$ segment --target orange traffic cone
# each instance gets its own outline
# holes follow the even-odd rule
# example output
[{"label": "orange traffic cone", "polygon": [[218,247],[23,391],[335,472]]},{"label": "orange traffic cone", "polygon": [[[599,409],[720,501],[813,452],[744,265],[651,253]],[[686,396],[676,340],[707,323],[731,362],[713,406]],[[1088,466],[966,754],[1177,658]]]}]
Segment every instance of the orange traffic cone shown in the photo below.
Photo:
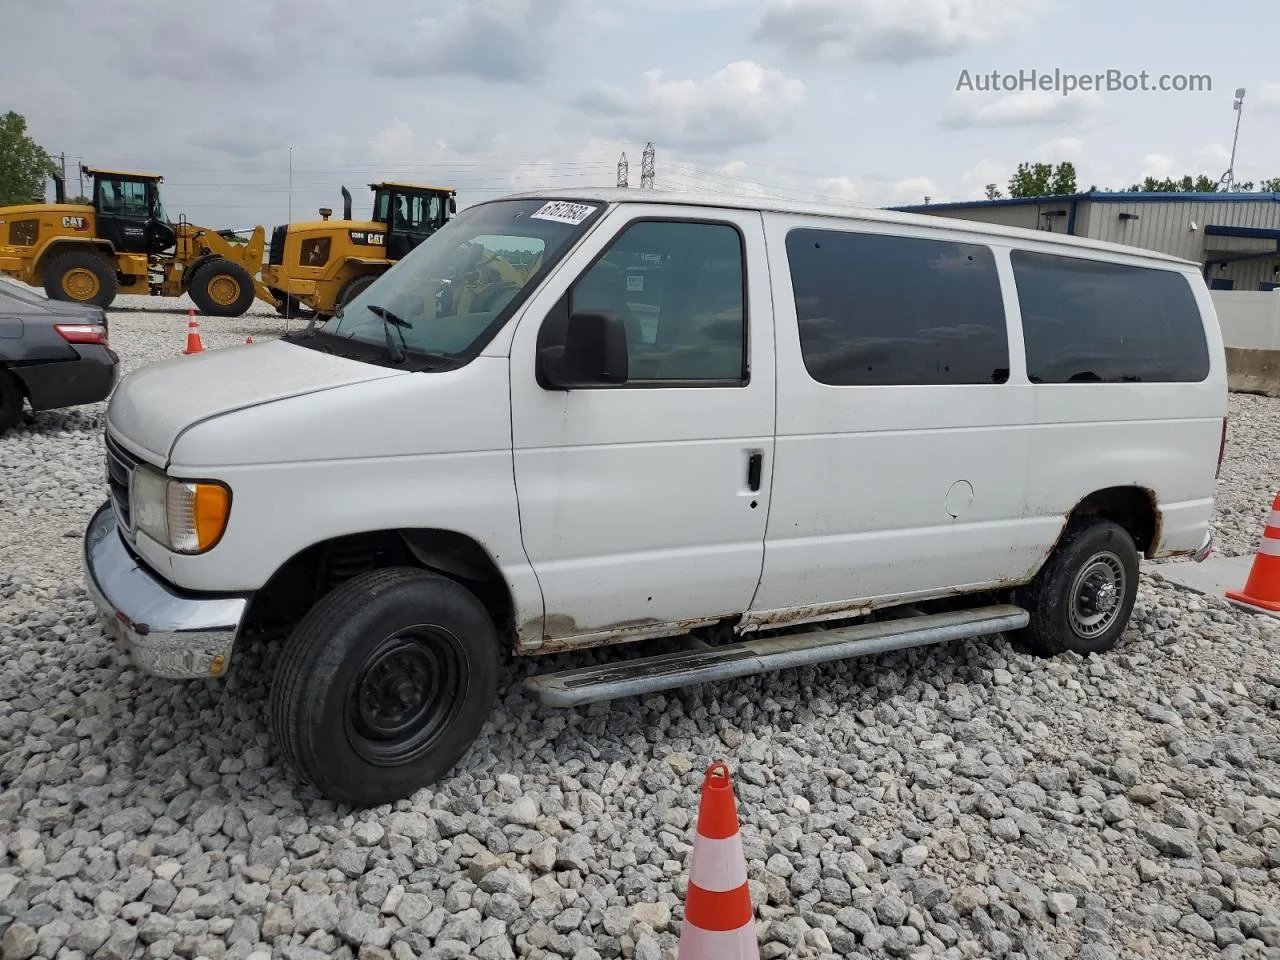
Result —
[{"label": "orange traffic cone", "polygon": [[201,352],[204,350],[202,343],[199,328],[199,323],[193,308],[188,311],[188,319],[187,344],[183,354],[188,355]]},{"label": "orange traffic cone", "polygon": [[1226,591],[1226,597],[1237,606],[1253,612],[1280,615],[1280,494],[1276,495],[1269,519],[1264,529],[1250,574],[1243,591]]},{"label": "orange traffic cone", "polygon": [[727,766],[717,761],[709,767],[704,780],[690,866],[690,874],[678,953],[680,960],[759,960],[759,949],[733,790]]}]

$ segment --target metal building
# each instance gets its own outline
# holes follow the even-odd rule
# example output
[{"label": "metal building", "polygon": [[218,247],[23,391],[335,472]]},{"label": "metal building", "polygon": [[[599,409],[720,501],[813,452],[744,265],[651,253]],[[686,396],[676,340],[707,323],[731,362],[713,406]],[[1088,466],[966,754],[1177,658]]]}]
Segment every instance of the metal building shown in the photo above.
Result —
[{"label": "metal building", "polygon": [[1201,263],[1210,288],[1254,291],[1280,288],[1280,193],[1234,193],[1088,192],[1070,195],[902,206],[893,209],[1071,234],[1158,251]]}]

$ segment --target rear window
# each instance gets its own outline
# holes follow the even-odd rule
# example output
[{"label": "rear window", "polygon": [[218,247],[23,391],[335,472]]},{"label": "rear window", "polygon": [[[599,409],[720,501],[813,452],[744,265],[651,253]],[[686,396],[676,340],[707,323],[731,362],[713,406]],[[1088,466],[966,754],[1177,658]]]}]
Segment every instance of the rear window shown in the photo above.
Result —
[{"label": "rear window", "polygon": [[1210,361],[1200,312],[1187,278],[1177,272],[1026,251],[1013,251],[1011,257],[1023,322],[1029,380],[1035,383],[1200,382],[1209,375]]},{"label": "rear window", "polygon": [[803,361],[813,379],[828,385],[935,385],[1004,383],[1008,378],[1008,339],[1000,285],[992,252],[984,246],[951,241],[833,230],[795,229],[788,234],[786,244],[796,305]]}]

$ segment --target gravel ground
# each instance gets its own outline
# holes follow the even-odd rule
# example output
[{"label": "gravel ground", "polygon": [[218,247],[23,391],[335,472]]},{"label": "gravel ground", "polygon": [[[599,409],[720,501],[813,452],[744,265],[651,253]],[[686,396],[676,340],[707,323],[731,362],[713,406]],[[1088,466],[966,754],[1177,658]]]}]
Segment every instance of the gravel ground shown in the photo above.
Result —
[{"label": "gravel ground", "polygon": [[[0,443],[0,957],[290,958],[533,957],[658,959],[675,955],[700,776],[711,758],[728,760],[734,772],[763,957],[978,958],[1280,957],[1280,625],[1144,575],[1131,629],[1112,656],[1041,661],[1017,652],[1004,641],[956,643],[574,712],[547,711],[526,697],[517,681],[529,665],[511,665],[495,718],[454,776],[392,807],[355,813],[329,804],[283,775],[264,728],[270,650],[248,651],[225,682],[172,683],[140,676],[108,646],[79,584],[78,534],[101,497],[101,407],[36,416]],[[1251,553],[1274,491],[1280,452],[1280,400],[1232,397],[1233,428],[1218,501],[1220,553]],[[157,311],[112,309],[112,339],[128,368],[182,351],[185,314]],[[270,314],[201,322],[207,348],[278,334],[284,323]]]}]

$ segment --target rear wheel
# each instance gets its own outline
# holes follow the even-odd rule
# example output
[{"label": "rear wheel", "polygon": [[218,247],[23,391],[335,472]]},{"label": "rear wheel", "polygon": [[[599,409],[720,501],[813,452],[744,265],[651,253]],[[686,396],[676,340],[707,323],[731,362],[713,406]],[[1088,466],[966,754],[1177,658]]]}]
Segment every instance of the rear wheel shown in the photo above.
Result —
[{"label": "rear wheel", "polygon": [[1100,519],[1073,523],[1033,583],[1022,591],[1019,600],[1030,613],[1030,623],[1016,638],[1034,652],[1045,656],[1070,651],[1084,655],[1104,652],[1113,648],[1128,623],[1137,594],[1139,567],[1137,550],[1131,535],[1116,523]]},{"label": "rear wheel", "polygon": [[92,304],[105,308],[114,300],[117,292],[117,280],[115,266],[107,257],[97,251],[77,250],[57,255],[44,270],[44,289],[49,299]]},{"label": "rear wheel", "polygon": [[19,422],[23,408],[23,395],[14,376],[0,368],[0,433],[3,433]]},{"label": "rear wheel", "polygon": [[252,303],[255,295],[252,277],[244,267],[226,259],[215,259],[199,267],[192,277],[189,289],[190,296],[202,313],[223,317],[237,317],[243,315]]},{"label": "rear wheel", "polygon": [[342,308],[376,281],[378,274],[363,274],[353,278],[346,283],[339,292],[335,306],[335,310]]},{"label": "rear wheel", "polygon": [[486,609],[473,594],[454,581],[412,567],[370,571],[344,582],[312,607],[286,643],[272,684],[270,713],[273,738],[293,771],[333,801],[366,807],[393,802],[440,778],[463,756],[482,729],[496,694],[498,647],[495,629]]}]

